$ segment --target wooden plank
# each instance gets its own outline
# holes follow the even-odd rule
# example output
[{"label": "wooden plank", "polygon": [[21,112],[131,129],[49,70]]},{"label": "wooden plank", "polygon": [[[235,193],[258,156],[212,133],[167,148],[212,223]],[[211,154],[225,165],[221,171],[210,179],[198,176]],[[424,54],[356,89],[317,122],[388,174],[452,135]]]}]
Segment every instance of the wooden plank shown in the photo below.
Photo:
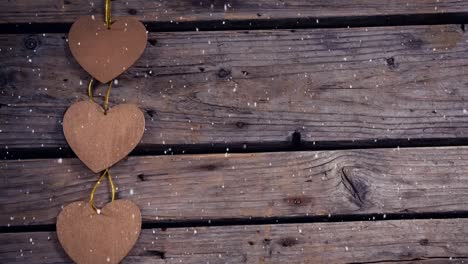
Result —
[{"label": "wooden plank", "polygon": [[[304,224],[210,227],[143,230],[136,246],[122,263],[327,263],[465,263],[468,259],[468,219],[449,219],[447,220],[416,220]],[[34,233],[20,233],[0,234],[0,263],[70,263],[57,242],[55,232],[38,232]]]},{"label": "wooden plank", "polygon": [[[164,156],[132,157],[111,169],[120,198],[133,200],[141,207],[143,222],[148,223],[174,221],[198,221],[282,217],[323,217],[345,215],[440,213],[455,211],[468,211],[468,147],[448,148],[387,149],[319,152],[302,152],[228,155]],[[0,226],[6,227],[55,223],[55,219],[62,207],[74,201],[89,199],[90,192],[97,178],[78,159],[3,161],[0,165],[2,176],[0,183]],[[96,194],[100,202],[107,201],[110,195],[107,188],[101,187]]]},{"label": "wooden plank", "polygon": [[[329,0],[319,0],[315,1],[299,0],[271,1],[267,0],[247,1],[157,1],[119,0],[112,3],[113,16],[132,15],[146,22],[167,22],[176,23],[200,21],[278,19],[287,18],[318,18],[354,16],[396,15],[419,14],[441,14],[461,12],[468,12],[468,3],[463,0],[420,0],[416,1],[396,0],[355,0],[351,1]],[[82,15],[101,14],[103,9],[104,0],[97,1],[77,0],[73,1],[27,0],[0,1],[0,23],[39,23],[72,22]]]},{"label": "wooden plank", "polygon": [[[466,101],[468,77],[464,72],[468,61],[468,38],[458,25],[431,26],[309,30],[296,30],[172,33],[150,34],[148,48],[136,65],[119,78],[111,95],[111,105],[125,101],[139,104],[146,113],[147,129],[141,145],[145,147],[202,144],[215,144],[238,145],[269,142],[275,144],[289,142],[294,131],[301,132],[303,142],[348,142],[394,140],[401,142],[417,139],[450,138],[457,139],[466,137],[468,118]],[[66,35],[48,34],[44,35],[0,35],[0,117],[0,149],[5,152],[13,149],[52,148],[67,147],[62,131],[61,122],[64,111],[74,101],[87,99],[86,90],[89,77],[72,59],[67,46]],[[106,88],[100,85],[95,94],[102,94]]]}]

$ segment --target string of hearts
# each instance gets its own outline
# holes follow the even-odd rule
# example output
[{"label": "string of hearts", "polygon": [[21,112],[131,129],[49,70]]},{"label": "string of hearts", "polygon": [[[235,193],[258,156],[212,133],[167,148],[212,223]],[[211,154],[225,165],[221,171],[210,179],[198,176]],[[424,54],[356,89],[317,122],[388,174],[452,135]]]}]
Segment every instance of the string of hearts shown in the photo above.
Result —
[{"label": "string of hearts", "polygon": [[[142,138],[145,128],[145,118],[138,106],[131,104],[119,104],[109,109],[109,98],[113,80],[125,71],[138,60],[146,48],[147,32],[143,24],[134,18],[126,17],[111,18],[111,0],[105,0],[105,14],[102,20],[92,16],[81,17],[72,26],[69,33],[69,47],[74,58],[91,77],[88,87],[89,100],[76,102],[67,109],[63,119],[63,131],[69,145],[79,159],[94,173],[101,173],[91,192],[89,202],[81,201],[74,202],[64,207],[57,218],[57,235],[62,246],[70,258],[78,264],[103,263],[117,264],[126,256],[136,242],[141,230],[141,212],[137,205],[128,200],[115,199],[115,188],[109,169],[125,157],[135,148]],[[99,209],[95,206],[94,199],[97,188],[107,176],[112,191],[111,202]],[[102,107],[96,103],[93,96],[94,79],[103,84],[109,83]]]}]

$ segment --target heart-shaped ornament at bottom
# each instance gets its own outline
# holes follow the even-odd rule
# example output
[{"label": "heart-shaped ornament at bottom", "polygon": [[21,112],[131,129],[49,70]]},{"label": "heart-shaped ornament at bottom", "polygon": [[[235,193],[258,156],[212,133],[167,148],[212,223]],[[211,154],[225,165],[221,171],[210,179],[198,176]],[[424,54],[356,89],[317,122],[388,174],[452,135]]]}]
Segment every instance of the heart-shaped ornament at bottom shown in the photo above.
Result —
[{"label": "heart-shaped ornament at bottom", "polygon": [[145,127],[145,119],[143,114],[137,106],[132,104],[121,104],[113,107],[104,114],[104,109],[99,105],[90,101],[80,101],[70,106],[64,115],[63,124],[64,135],[68,143],[74,152],[83,163],[96,173],[110,167],[128,155],[137,145],[140,141],[144,133]]},{"label": "heart-shaped ornament at bottom", "polygon": [[57,234],[60,242],[65,251],[72,260],[79,264],[100,264],[104,263],[115,264],[119,263],[130,251],[138,239],[141,229],[141,214],[137,205],[130,201],[126,200],[115,200],[101,209],[99,214],[95,212],[89,203],[85,202],[75,202],[66,206],[59,215],[57,219]]}]

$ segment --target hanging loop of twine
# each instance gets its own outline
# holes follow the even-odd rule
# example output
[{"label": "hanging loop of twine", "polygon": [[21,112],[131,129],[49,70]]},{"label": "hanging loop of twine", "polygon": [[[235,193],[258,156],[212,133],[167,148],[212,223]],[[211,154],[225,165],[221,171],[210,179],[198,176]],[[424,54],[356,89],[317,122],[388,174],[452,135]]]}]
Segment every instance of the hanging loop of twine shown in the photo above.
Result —
[{"label": "hanging loop of twine", "polygon": [[[94,198],[97,188],[105,177],[107,177],[109,181],[111,188],[111,202],[115,201],[115,186],[114,184],[108,168],[102,172],[102,173],[98,180],[94,186],[91,193],[89,202],[91,206],[95,212],[99,213],[99,209],[95,206],[94,202]],[[108,29],[110,29],[112,21],[111,14],[111,0],[105,0],[105,23]],[[109,101],[110,93],[112,87],[113,79],[109,83],[104,102],[104,114],[108,114],[107,113]],[[91,79],[88,85],[88,95],[91,102],[94,102],[93,95],[94,78]]]},{"label": "hanging loop of twine", "polygon": [[[110,93],[112,86],[113,80],[111,80],[108,85],[108,87],[105,98],[104,103],[104,114],[107,114],[108,107],[109,101]],[[92,77],[91,79],[88,86],[88,95],[91,102],[94,102],[93,94],[93,90],[94,80]]]},{"label": "hanging loop of twine", "polygon": [[108,29],[110,29],[111,25],[111,0],[105,0],[105,22]]},{"label": "hanging loop of twine", "polygon": [[106,176],[108,177],[111,188],[111,194],[112,192],[111,201],[112,203],[115,199],[115,186],[113,182],[112,178],[110,174],[109,169],[105,169],[94,186],[91,193],[89,202],[95,212],[98,212],[98,210],[95,205],[94,202],[94,196],[98,186],[99,186],[102,181]]}]

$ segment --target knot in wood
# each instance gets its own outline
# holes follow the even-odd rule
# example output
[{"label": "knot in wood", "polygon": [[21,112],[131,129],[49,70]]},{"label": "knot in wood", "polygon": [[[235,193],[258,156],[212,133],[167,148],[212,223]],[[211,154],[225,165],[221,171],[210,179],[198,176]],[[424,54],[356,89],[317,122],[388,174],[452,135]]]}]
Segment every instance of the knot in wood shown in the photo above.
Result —
[{"label": "knot in wood", "polygon": [[291,144],[296,147],[301,145],[302,137],[301,132],[296,130],[297,131],[293,132],[291,139]]},{"label": "knot in wood", "polygon": [[396,69],[397,67],[397,63],[396,65],[395,58],[393,57],[389,57],[391,58],[387,58],[386,61],[387,64],[390,69]]},{"label": "knot in wood", "polygon": [[228,77],[231,73],[231,71],[223,68],[221,68],[218,72],[218,77],[223,78],[224,78]]},{"label": "knot in wood", "polygon": [[243,123],[245,122],[240,121],[236,122],[236,127],[241,128],[242,128],[247,124]]},{"label": "knot in wood", "polygon": [[24,41],[24,44],[25,48],[32,50],[36,49],[38,45],[38,41],[35,37],[29,36],[31,37],[27,37]]}]

